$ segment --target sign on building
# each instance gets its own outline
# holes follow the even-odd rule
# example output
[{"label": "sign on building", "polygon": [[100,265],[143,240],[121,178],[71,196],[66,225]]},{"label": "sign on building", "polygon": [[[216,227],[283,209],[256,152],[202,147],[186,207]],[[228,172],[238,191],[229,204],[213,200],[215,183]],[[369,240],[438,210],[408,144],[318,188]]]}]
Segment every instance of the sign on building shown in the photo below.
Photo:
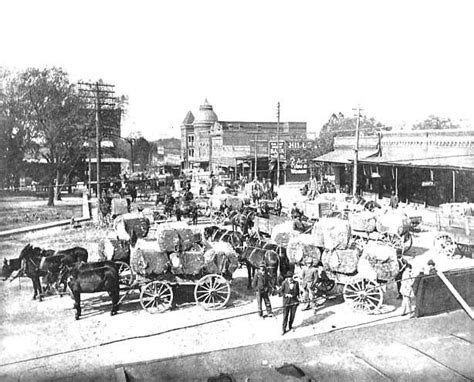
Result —
[{"label": "sign on building", "polygon": [[280,161],[281,160],[285,160],[286,158],[285,141],[269,141],[269,154],[270,158],[277,158],[279,152]]}]

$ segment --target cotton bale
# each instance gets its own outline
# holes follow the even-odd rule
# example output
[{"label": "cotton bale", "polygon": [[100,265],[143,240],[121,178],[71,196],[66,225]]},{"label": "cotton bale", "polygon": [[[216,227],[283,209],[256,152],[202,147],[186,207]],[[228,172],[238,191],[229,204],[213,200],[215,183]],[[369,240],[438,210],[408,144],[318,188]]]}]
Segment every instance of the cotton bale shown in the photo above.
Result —
[{"label": "cotton bale", "polygon": [[131,249],[130,258],[130,265],[133,272],[143,276],[149,276],[153,274],[160,275],[167,272],[170,266],[170,261],[167,253],[158,250],[156,241],[148,239],[138,239],[136,245]]},{"label": "cotton bale", "polygon": [[307,258],[311,258],[313,260],[313,264],[318,264],[321,258],[321,252],[316,237],[310,234],[299,234],[298,236],[294,236],[290,238],[287,246],[287,256],[291,264],[292,263],[298,263],[305,262]]},{"label": "cotton bale", "polygon": [[280,224],[275,225],[272,230],[271,235],[271,239],[279,245],[286,247],[288,245],[290,238],[300,235],[300,232],[294,229],[294,225],[293,221],[287,221]]},{"label": "cotton bale", "polygon": [[411,226],[411,221],[407,214],[400,210],[395,209],[393,210],[387,210],[386,213],[377,216],[376,225],[377,231],[382,232],[394,233],[401,236],[408,232]]}]

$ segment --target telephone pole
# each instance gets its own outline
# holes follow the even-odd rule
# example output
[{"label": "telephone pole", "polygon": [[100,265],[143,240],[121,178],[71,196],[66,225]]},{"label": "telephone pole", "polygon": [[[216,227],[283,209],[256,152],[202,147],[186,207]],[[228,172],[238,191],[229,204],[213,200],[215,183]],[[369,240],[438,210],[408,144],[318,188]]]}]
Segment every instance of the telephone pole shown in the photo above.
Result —
[{"label": "telephone pole", "polygon": [[280,153],[279,140],[280,120],[280,102],[278,102],[277,105],[277,187],[279,190],[280,182]]},{"label": "telephone pole", "polygon": [[362,110],[359,105],[357,108],[352,110],[357,110],[356,130],[355,135],[354,157],[353,181],[353,188],[352,192],[353,196],[356,196],[357,192],[358,162],[359,141],[360,121],[360,113]]},{"label": "telephone pole", "polygon": [[101,194],[100,180],[101,166],[101,117],[100,112],[103,107],[116,107],[116,98],[113,96],[114,92],[114,85],[104,84],[97,82],[93,83],[79,82],[81,97],[85,99],[89,107],[93,107],[95,112],[95,123],[96,163],[97,182],[96,191],[97,198],[99,201]]}]

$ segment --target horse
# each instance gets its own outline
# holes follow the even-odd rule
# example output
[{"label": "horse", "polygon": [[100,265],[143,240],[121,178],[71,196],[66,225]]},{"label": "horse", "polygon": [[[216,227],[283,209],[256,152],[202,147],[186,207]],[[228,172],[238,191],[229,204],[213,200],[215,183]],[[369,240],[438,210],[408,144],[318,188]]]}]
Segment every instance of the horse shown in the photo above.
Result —
[{"label": "horse", "polygon": [[78,261],[87,261],[88,255],[87,250],[80,247],[76,247],[69,249],[56,252],[53,250],[45,250],[38,247],[34,247],[28,243],[22,250],[20,254],[19,259],[24,274],[32,280],[34,292],[33,300],[39,295],[39,301],[42,301],[43,296],[43,292],[40,280],[40,277],[45,277],[48,284],[46,290],[53,280],[60,281],[59,277],[61,269],[66,265],[72,264]]},{"label": "horse", "polygon": [[[2,272],[3,281],[5,281],[16,271],[20,271],[21,269],[21,260],[18,258],[8,259],[4,258],[2,269],[1,274]],[[13,276],[14,279],[17,276]]]},{"label": "horse", "polygon": [[239,261],[244,263],[246,265],[248,273],[248,289],[250,289],[252,280],[255,274],[255,270],[258,269],[261,263],[264,263],[268,271],[273,286],[276,287],[278,279],[278,270],[280,266],[280,259],[278,255],[275,251],[251,246],[245,245],[239,254]]},{"label": "horse", "polygon": [[247,241],[247,245],[264,249],[274,251],[279,255],[279,264],[280,276],[279,281],[283,281],[284,276],[291,268],[290,262],[287,256],[287,251],[286,247],[279,245],[276,243],[262,239],[259,235],[253,234],[248,237]]},{"label": "horse", "polygon": [[243,235],[249,235],[249,229],[253,228],[254,223],[253,221],[253,217],[255,213],[253,210],[245,209],[240,210],[242,211],[232,210],[229,214],[228,218],[232,225],[232,231],[236,231],[237,226],[240,229]]},{"label": "horse", "polygon": [[204,227],[204,239],[208,241],[223,241],[228,243],[232,245],[235,250],[242,247],[244,242],[244,235],[237,231],[232,231],[218,227],[219,226],[212,225],[214,226]]},{"label": "horse", "polygon": [[115,263],[110,261],[92,263],[77,263],[70,269],[67,284],[73,296],[75,302],[74,307],[76,310],[75,319],[78,321],[82,313],[81,306],[81,293],[93,293],[107,291],[112,300],[111,316],[115,315],[118,311],[120,295],[119,290],[119,274]]}]

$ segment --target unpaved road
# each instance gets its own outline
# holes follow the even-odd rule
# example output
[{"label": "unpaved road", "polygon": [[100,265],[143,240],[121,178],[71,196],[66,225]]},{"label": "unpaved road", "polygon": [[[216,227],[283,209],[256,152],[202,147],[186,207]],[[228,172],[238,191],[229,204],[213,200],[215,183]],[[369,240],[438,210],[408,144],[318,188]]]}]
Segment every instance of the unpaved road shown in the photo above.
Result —
[{"label": "unpaved road", "polygon": [[[125,301],[118,315],[110,317],[110,300],[106,294],[83,295],[83,317],[78,321],[74,320],[73,302],[69,296],[51,296],[40,302],[31,300],[32,294],[31,280],[25,279],[11,283],[0,282],[0,380],[63,380],[70,378],[77,380],[93,380],[95,371],[118,364],[173,357],[182,355],[273,341],[281,338],[281,314],[273,318],[260,319],[255,312],[256,305],[253,293],[246,289],[246,269],[238,269],[234,276],[231,299],[227,308],[219,311],[206,311],[191,303],[179,305],[173,310],[160,314],[152,315],[142,310],[139,304],[131,298]],[[316,314],[312,311],[298,311],[295,322],[297,330],[287,334],[284,338],[304,337],[338,328],[371,322],[400,320],[399,311],[400,301],[395,299],[395,286],[389,284],[381,313],[374,315],[353,312],[340,298],[335,298]],[[97,240],[105,234],[92,228],[78,229],[63,228],[24,235],[0,241],[0,248],[4,256],[17,257],[21,248],[28,242],[47,248],[62,248],[75,245],[85,246],[89,250],[91,261],[97,256]],[[432,254],[428,249],[432,241],[432,233],[424,232],[415,237],[413,250],[408,253],[414,262],[423,266]],[[273,307],[281,306],[281,299],[275,296],[271,298]],[[467,259],[462,259],[449,267],[459,267],[465,265]]]}]

